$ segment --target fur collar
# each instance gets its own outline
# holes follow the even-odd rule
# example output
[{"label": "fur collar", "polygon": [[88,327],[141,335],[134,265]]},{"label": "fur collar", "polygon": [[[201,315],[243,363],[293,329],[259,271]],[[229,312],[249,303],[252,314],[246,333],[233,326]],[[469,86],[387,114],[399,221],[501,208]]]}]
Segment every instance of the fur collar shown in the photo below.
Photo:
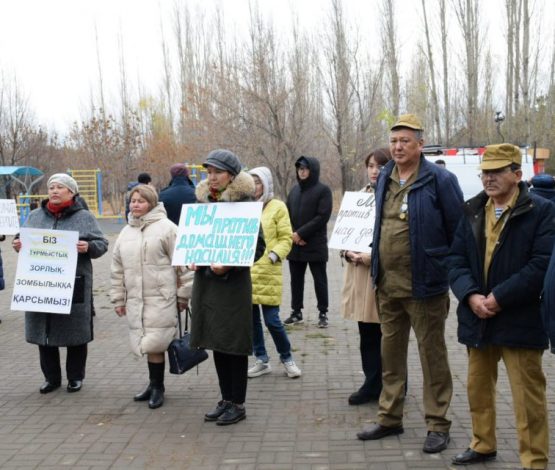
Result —
[{"label": "fur collar", "polygon": [[[226,188],[223,192],[220,202],[242,202],[254,200],[255,187],[253,178],[248,173],[241,171]],[[211,202],[209,198],[210,193],[208,183],[209,182],[205,179],[198,184],[195,191],[196,199],[201,203]]]}]

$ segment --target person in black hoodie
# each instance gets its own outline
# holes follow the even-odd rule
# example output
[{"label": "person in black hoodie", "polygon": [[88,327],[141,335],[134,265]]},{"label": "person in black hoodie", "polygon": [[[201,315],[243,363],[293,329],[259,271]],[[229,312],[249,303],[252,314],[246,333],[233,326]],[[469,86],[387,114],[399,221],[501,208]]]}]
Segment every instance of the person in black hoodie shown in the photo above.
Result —
[{"label": "person in black hoodie", "polygon": [[289,262],[291,289],[291,304],[292,312],[289,318],[285,320],[284,324],[297,324],[303,321],[302,313],[304,292],[304,277],[308,264],[313,277],[319,315],[318,326],[325,329],[328,325],[328,288],[326,266],[328,259],[327,234],[327,223],[331,215],[332,207],[332,194],[330,188],[319,181],[320,171],[319,161],[313,157],[301,156],[295,163],[298,184],[293,187],[287,198],[287,206],[290,215],[293,231],[293,247],[287,258]]},{"label": "person in black hoodie", "polygon": [[195,187],[189,176],[189,171],[186,165],[182,163],[176,163],[170,167],[170,173],[172,178],[170,184],[160,192],[159,199],[163,204],[166,210],[168,218],[175,224],[179,226],[179,220],[183,204],[191,204],[196,202]]}]

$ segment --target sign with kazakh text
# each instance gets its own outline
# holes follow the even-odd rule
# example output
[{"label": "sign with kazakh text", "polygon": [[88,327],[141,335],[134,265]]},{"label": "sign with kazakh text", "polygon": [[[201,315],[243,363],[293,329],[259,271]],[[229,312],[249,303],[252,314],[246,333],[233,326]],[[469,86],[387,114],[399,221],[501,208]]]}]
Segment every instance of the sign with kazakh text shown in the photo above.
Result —
[{"label": "sign with kazakh text", "polygon": [[42,229],[22,228],[20,232],[21,248],[19,255],[11,305],[11,310],[18,310],[64,314],[69,314],[71,309],[75,279],[78,253],[77,246],[79,232]]},{"label": "sign with kazakh text", "polygon": [[376,212],[375,209],[375,198],[373,193],[359,192],[345,192],[328,245],[331,248],[367,253],[371,252],[370,246],[372,242]]},{"label": "sign with kazakh text", "polygon": [[253,266],[262,209],[262,202],[231,202],[223,203],[186,204],[182,207],[174,252],[171,265],[180,266],[192,264],[199,266],[206,266],[213,263],[228,266]]},{"label": "sign with kazakh text", "polygon": [[19,233],[19,220],[15,200],[11,199],[0,199],[0,234],[7,235],[14,235]]}]

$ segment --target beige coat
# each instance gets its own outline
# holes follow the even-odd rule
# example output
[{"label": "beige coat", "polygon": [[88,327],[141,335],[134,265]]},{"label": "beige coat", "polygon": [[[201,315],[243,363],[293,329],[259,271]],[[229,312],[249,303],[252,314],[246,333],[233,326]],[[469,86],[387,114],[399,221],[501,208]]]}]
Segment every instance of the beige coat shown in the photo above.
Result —
[{"label": "beige coat", "polygon": [[177,302],[190,298],[193,275],[181,267],[170,266],[175,244],[177,227],[167,217],[162,203],[139,219],[130,216],[128,225],[121,231],[114,248],[111,270],[111,302],[116,306],[125,306],[130,332],[131,349],[137,355],[165,352],[172,339],[176,336],[177,314]]},{"label": "beige coat", "polygon": [[[368,323],[379,323],[379,319],[377,311],[375,292],[372,281],[370,265],[371,255],[366,253],[362,255],[362,263],[356,265],[350,262],[345,259],[345,265],[344,280],[342,292],[341,313],[345,319]],[[364,190],[367,192],[373,192],[369,186]]]}]

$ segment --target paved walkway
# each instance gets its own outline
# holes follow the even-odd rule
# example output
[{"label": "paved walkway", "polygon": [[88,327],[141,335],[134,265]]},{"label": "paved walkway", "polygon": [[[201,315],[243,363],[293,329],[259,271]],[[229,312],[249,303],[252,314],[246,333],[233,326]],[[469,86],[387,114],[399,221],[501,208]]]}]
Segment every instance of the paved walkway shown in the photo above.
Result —
[{"label": "paved walkway", "polygon": [[[145,403],[134,403],[131,397],[147,383],[146,360],[135,358],[129,351],[126,322],[115,315],[108,299],[110,254],[94,262],[96,303],[95,340],[90,346],[86,380],[81,393],[69,394],[62,388],[48,395],[40,395],[37,390],[42,381],[37,348],[24,342],[23,313],[9,311],[9,299],[17,260],[8,243],[3,243],[4,268],[7,275],[7,288],[0,295],[0,469],[105,469],[284,470],[366,469],[371,470],[450,469],[450,458],[469,443],[470,423],[465,387],[466,351],[456,341],[455,315],[450,315],[447,337],[454,381],[454,393],[450,414],[453,421],[451,446],[438,456],[420,452],[426,432],[423,416],[420,367],[415,342],[411,341],[409,387],[405,409],[404,434],[377,441],[360,442],[356,438],[356,432],[375,419],[377,404],[354,407],[347,405],[347,397],[362,381],[356,324],[342,320],[338,314],[342,269],[336,252],[332,252],[329,269],[331,304],[329,329],[316,328],[317,315],[311,282],[306,285],[308,322],[290,330],[295,358],[304,375],[295,381],[286,377],[270,340],[272,373],[249,381],[247,400],[248,419],[229,428],[203,422],[203,416],[219,399],[216,377],[211,359],[183,376],[166,375],[166,404],[158,410],[150,410]],[[504,371],[500,373],[498,407],[498,458],[496,462],[470,467],[474,469],[520,469],[509,388]],[[545,366],[548,376],[548,399],[553,423],[555,392],[555,363],[552,355],[545,353]],[[112,245],[122,224],[105,224]],[[289,304],[288,289],[284,289],[284,307]]]}]

